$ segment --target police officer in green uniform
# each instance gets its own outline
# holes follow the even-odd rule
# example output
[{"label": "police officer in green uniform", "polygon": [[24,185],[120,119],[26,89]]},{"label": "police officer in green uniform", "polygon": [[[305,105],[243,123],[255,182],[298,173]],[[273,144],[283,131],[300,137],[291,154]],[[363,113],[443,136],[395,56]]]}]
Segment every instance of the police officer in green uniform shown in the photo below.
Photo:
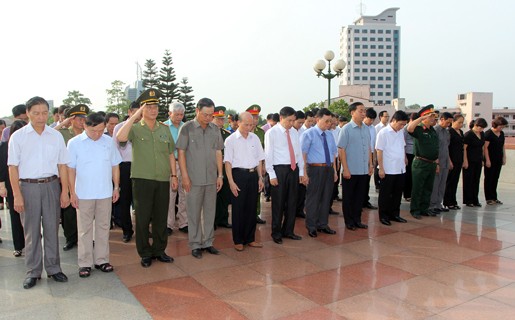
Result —
[{"label": "police officer in green uniform", "polygon": [[439,143],[438,136],[433,127],[436,123],[436,115],[433,105],[429,105],[419,110],[419,118],[408,125],[407,130],[410,135],[414,138],[414,160],[412,166],[412,197],[410,205],[410,211],[412,216],[417,219],[421,219],[421,216],[435,216],[429,210],[430,201],[435,175],[438,169],[438,155]]},{"label": "police officer in green uniform", "polygon": [[[66,119],[53,129],[60,131],[65,141],[66,146],[69,140],[77,135],[81,134],[84,130],[84,125],[85,119],[90,110],[88,106],[84,104],[80,104],[65,110],[65,115]],[[66,242],[63,248],[64,251],[68,251],[77,245],[78,232],[77,229],[77,216],[76,209],[71,205],[61,210],[61,221]]]},{"label": "police officer in green uniform", "polygon": [[[264,139],[265,133],[263,129],[262,129],[258,126],[259,116],[261,109],[260,105],[254,104],[249,107],[245,110],[248,112],[253,116],[254,122],[254,128],[252,132],[257,135],[261,142],[263,149],[264,147]],[[260,206],[261,198],[262,197],[258,196],[257,201],[257,210],[256,214],[257,214],[256,222],[259,224],[264,224],[267,222],[263,219],[261,219],[260,214],[261,213]]]},{"label": "police officer in green uniform", "polygon": [[[136,247],[141,259],[141,265],[146,268],[151,266],[153,258],[166,263],[173,262],[173,258],[165,253],[168,239],[167,230],[167,223],[170,189],[177,189],[178,183],[174,153],[175,144],[169,128],[164,124],[157,121],[158,111],[158,104],[161,93],[155,89],[146,89],[136,101],[140,106],[118,131],[116,138],[122,145],[128,141],[132,142],[132,157],[131,172],[134,207],[137,215],[136,224]],[[152,222],[152,244],[149,243],[149,226]],[[142,116],[141,122],[135,121]]]},{"label": "police officer in green uniform", "polygon": [[[218,191],[216,201],[216,210],[214,224],[214,230],[218,227],[232,228],[232,224],[229,224],[228,219],[229,215],[228,208],[230,201],[230,193],[231,193],[229,185],[225,171],[225,166],[223,166],[223,183],[222,188]],[[213,122],[220,130],[223,141],[227,140],[226,139],[231,133],[223,128],[226,116],[225,114],[226,108],[223,106],[218,106],[214,108],[213,118]],[[224,151],[222,150],[222,156]]]}]

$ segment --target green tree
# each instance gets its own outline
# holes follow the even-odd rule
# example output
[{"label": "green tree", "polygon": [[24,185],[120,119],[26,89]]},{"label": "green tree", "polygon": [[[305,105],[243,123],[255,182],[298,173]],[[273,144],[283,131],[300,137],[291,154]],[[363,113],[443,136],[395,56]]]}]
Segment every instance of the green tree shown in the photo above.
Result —
[{"label": "green tree", "polygon": [[339,100],[331,103],[328,109],[333,113],[338,115],[339,116],[344,116],[350,119],[350,113],[348,110],[348,105],[346,101],[342,99]]},{"label": "green tree", "polygon": [[189,78],[186,77],[182,78],[181,83],[179,88],[180,94],[178,100],[178,101],[184,105],[185,109],[185,121],[188,120],[192,120],[195,116],[195,111],[194,96],[189,94],[194,91],[193,90],[191,86],[188,86],[188,79]]},{"label": "green tree", "polygon": [[157,69],[155,61],[151,59],[147,59],[145,63],[145,68],[146,68],[143,72],[143,87],[146,89],[152,88],[156,88],[156,90],[159,86],[159,80],[157,72]]},{"label": "green tree", "polygon": [[305,112],[312,110],[316,108],[320,108],[319,109],[324,107],[324,102],[322,101],[317,103],[315,102],[311,103],[311,104],[304,108],[303,109],[304,113]]},{"label": "green tree", "polygon": [[179,97],[178,85],[176,82],[176,77],[174,69],[172,65],[173,63],[171,54],[169,50],[166,50],[162,61],[163,66],[160,70],[158,88],[164,96],[160,99],[159,110],[159,118],[168,118],[168,109],[170,104]]},{"label": "green tree", "polygon": [[421,106],[418,104],[413,104],[406,107],[408,109],[419,109]]},{"label": "green tree", "polygon": [[85,96],[77,90],[72,90],[74,91],[68,91],[67,98],[63,100],[63,104],[73,106],[80,104],[92,105],[91,104],[91,100]]},{"label": "green tree", "polygon": [[114,112],[122,116],[128,114],[128,109],[130,105],[130,100],[126,99],[124,89],[125,83],[119,80],[116,80],[111,83],[111,89],[107,89],[106,92],[108,96],[107,99],[107,103],[106,112]]}]

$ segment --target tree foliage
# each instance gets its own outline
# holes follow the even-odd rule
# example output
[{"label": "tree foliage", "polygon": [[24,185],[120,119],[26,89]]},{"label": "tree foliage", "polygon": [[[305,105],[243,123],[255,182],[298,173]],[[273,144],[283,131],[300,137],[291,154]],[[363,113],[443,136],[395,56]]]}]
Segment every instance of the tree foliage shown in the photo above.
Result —
[{"label": "tree foliage", "polygon": [[106,92],[108,96],[107,101],[106,112],[114,112],[120,115],[120,116],[128,114],[128,109],[130,105],[130,100],[126,99],[124,89],[125,83],[119,80],[114,80],[111,84],[111,89],[107,89]]},{"label": "tree foliage", "polygon": [[[333,101],[330,105],[328,109],[333,113],[339,116],[344,116],[350,118],[350,113],[348,110],[348,104],[342,99],[341,99],[337,101]],[[325,107],[325,105],[324,101],[323,101],[316,103],[317,102],[312,103],[303,109],[304,112],[315,109],[316,108],[320,109]]]},{"label": "tree foliage", "polygon": [[414,104],[407,106],[406,109],[420,109],[421,106],[418,104]]},{"label": "tree foliage", "polygon": [[158,88],[159,82],[159,78],[157,73],[157,69],[155,61],[151,59],[147,59],[145,63],[145,69],[143,72],[143,86],[145,89],[154,88]]},{"label": "tree foliage", "polygon": [[181,83],[179,88],[180,94],[178,100],[178,101],[184,105],[185,109],[185,120],[192,120],[195,116],[195,111],[194,96],[189,94],[194,91],[193,90],[191,86],[188,86],[188,79],[189,78],[186,77],[182,78]]},{"label": "tree foliage", "polygon": [[77,90],[71,90],[73,91],[68,91],[67,98],[63,100],[63,104],[73,106],[80,104],[92,105],[91,104],[91,100],[85,96]]}]

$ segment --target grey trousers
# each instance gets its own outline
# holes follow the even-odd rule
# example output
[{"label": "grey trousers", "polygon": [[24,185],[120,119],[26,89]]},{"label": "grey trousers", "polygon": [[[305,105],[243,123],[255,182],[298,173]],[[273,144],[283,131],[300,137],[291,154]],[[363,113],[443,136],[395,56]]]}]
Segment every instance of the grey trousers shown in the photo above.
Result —
[{"label": "grey trousers", "polygon": [[89,200],[79,199],[79,207],[77,211],[78,233],[78,263],[79,267],[91,267],[94,265],[101,265],[109,262],[109,236],[112,205],[112,198],[96,199]]},{"label": "grey trousers", "polygon": [[190,190],[187,194],[186,199],[187,204],[188,228],[189,245],[192,250],[204,248],[212,246],[214,239],[214,223],[216,208],[216,184],[205,185],[204,186],[192,185]]},{"label": "grey trousers", "polygon": [[20,215],[24,229],[25,243],[25,262],[28,277],[41,277],[43,266],[43,253],[42,244],[41,227],[43,228],[44,250],[44,266],[47,274],[52,275],[61,271],[59,251],[58,232],[60,213],[60,188],[59,179],[43,184],[21,182],[20,186],[22,195],[24,199],[25,212]]},{"label": "grey trousers", "polygon": [[442,207],[443,200],[445,193],[446,183],[449,170],[448,168],[440,168],[439,173],[435,174],[435,177],[431,197],[429,209],[434,209],[436,208],[441,209]]},{"label": "grey trousers", "polygon": [[307,171],[309,178],[309,183],[306,189],[306,200],[305,204],[306,218],[305,222],[308,231],[315,231],[324,228],[328,226],[328,219],[330,203],[330,199],[332,198],[334,185],[334,171],[333,167],[316,167],[308,165]]}]

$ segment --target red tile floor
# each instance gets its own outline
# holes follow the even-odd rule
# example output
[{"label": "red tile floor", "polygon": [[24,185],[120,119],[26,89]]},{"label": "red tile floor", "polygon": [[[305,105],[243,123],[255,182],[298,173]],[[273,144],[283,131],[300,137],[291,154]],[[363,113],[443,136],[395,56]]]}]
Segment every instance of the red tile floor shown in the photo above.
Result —
[{"label": "red tile floor", "polygon": [[[362,220],[370,226],[368,230],[349,231],[345,229],[342,215],[330,217],[330,226],[337,231],[336,235],[319,234],[318,238],[310,238],[304,226],[304,220],[297,218],[295,232],[304,238],[300,241],[285,239],[282,245],[275,244],[270,237],[270,203],[262,202],[263,217],[268,223],[257,227],[257,239],[265,244],[263,248],[247,248],[242,252],[234,251],[231,230],[222,228],[215,232],[215,247],[221,250],[221,255],[215,256],[205,253],[201,261],[192,257],[187,244],[187,235],[177,231],[169,238],[167,253],[176,259],[172,265],[156,262],[147,270],[140,266],[134,243],[122,244],[119,228],[111,232],[111,260],[119,277],[154,319],[497,319],[514,319],[515,309],[515,219],[506,208],[501,212],[471,209],[448,213],[441,217],[425,217],[421,220],[413,220],[405,210],[401,215],[409,220],[407,224],[394,223],[389,228],[379,223],[376,210],[364,210]],[[335,202],[333,208],[341,212],[341,202]],[[407,209],[409,204],[403,202],[403,209]]]}]

